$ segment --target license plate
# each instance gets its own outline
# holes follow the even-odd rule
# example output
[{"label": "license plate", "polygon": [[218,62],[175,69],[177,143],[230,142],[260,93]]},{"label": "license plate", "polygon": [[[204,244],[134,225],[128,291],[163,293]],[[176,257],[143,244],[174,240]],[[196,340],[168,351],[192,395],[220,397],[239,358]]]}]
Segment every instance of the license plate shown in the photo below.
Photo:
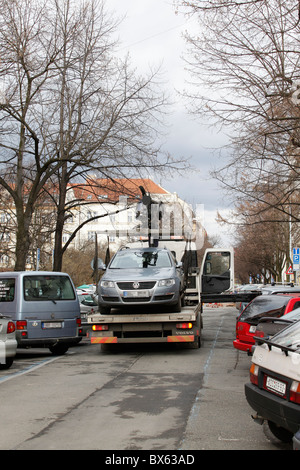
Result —
[{"label": "license plate", "polygon": [[285,383],[273,378],[268,376],[266,380],[266,388],[283,396],[286,392],[286,385]]},{"label": "license plate", "polygon": [[249,329],[250,334],[251,333],[255,333],[256,331],[256,326],[255,325],[251,325]]},{"label": "license plate", "polygon": [[43,329],[54,328],[60,328],[62,327],[62,323],[60,322],[44,322],[42,323],[42,327]]},{"label": "license plate", "polygon": [[134,298],[145,297],[149,297],[149,291],[147,290],[139,290],[135,291],[123,291],[123,297]]}]

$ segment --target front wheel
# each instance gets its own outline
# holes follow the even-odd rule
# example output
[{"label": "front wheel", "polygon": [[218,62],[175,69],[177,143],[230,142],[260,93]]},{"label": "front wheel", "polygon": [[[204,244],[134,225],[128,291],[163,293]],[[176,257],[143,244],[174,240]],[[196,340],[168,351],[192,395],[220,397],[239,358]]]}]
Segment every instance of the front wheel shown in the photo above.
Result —
[{"label": "front wheel", "polygon": [[99,305],[99,310],[100,314],[107,315],[109,315],[111,310],[111,308],[106,306]]},{"label": "front wheel", "polygon": [[181,297],[179,294],[178,300],[176,304],[174,304],[174,308],[172,305],[172,310],[177,313],[177,312],[181,312],[182,304]]}]

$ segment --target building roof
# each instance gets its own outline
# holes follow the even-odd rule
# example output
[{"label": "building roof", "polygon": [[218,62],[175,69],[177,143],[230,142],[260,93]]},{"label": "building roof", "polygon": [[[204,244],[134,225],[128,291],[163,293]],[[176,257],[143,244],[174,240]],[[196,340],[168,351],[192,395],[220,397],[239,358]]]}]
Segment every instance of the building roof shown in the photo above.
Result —
[{"label": "building roof", "polygon": [[169,192],[150,179],[136,178],[138,179],[128,179],[124,178],[116,179],[98,179],[88,178],[84,184],[72,184],[71,186],[77,199],[84,200],[89,200],[92,202],[99,201],[103,202],[105,200],[109,202],[115,202],[119,200],[120,196],[128,196],[129,199],[136,199],[136,197],[142,198],[142,193],[140,189],[140,185],[144,188],[146,192],[152,195],[170,194]]}]

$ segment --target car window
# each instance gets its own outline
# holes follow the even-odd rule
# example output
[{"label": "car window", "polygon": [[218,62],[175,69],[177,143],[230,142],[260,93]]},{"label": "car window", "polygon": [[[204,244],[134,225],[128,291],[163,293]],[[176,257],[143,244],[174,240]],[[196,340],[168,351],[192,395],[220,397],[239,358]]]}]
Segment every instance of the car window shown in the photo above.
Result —
[{"label": "car window", "polygon": [[295,309],[288,313],[284,315],[284,319],[289,320],[293,320],[300,319],[300,308],[296,308],[298,309]]},{"label": "car window", "polygon": [[84,305],[90,306],[94,306],[98,305],[98,303],[94,297],[88,294],[89,295],[82,295],[78,296],[80,303]]},{"label": "car window", "polygon": [[163,267],[171,267],[172,265],[170,257],[167,251],[162,251],[125,251],[117,253],[111,262],[109,266],[110,269],[121,269],[140,268]]},{"label": "car window", "polygon": [[26,301],[65,300],[75,300],[75,293],[69,278],[67,276],[53,275],[31,275],[29,276],[24,276],[23,283],[24,281],[24,297]]},{"label": "car window", "polygon": [[300,351],[300,321],[297,321],[297,322],[286,328],[275,335],[273,336],[272,340],[272,344],[283,346],[294,349]]},{"label": "car window", "polygon": [[287,304],[290,299],[289,297],[284,297],[272,295],[270,296],[261,296],[257,297],[250,303],[246,307],[239,318],[239,321],[245,321],[255,319],[255,320],[265,316],[274,317],[279,317],[283,315]]},{"label": "car window", "polygon": [[11,302],[14,300],[15,292],[15,279],[13,278],[4,278],[0,279],[0,302]]}]

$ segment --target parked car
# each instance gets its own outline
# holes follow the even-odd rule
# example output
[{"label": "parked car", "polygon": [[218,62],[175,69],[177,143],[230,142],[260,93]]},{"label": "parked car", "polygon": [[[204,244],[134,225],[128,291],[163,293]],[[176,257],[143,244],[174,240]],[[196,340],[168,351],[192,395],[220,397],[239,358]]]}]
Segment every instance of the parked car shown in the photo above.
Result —
[{"label": "parked car", "polygon": [[234,347],[239,350],[244,351],[251,355],[253,347],[255,344],[255,337],[259,320],[263,317],[269,317],[278,318],[299,307],[300,307],[300,294],[294,294],[291,293],[287,294],[281,294],[261,295],[253,299],[246,307],[237,319],[236,328],[236,338],[233,342]]},{"label": "parked car", "polygon": [[80,306],[81,322],[80,335],[82,336],[86,336],[87,332],[91,325],[88,323],[87,318],[89,314],[95,313],[98,309],[98,296],[87,292],[81,291],[77,291],[77,295],[79,300]]},{"label": "parked car", "polygon": [[17,347],[17,343],[15,329],[15,323],[11,319],[11,317],[0,314],[0,369],[8,369],[13,363],[16,353]]},{"label": "parked car", "polygon": [[82,340],[79,333],[81,323],[79,302],[76,294],[74,285],[70,277],[67,273],[47,271],[0,272],[0,311],[11,317],[16,326],[16,339],[19,347],[48,347],[53,354],[58,355],[64,354],[69,348]]},{"label": "parked car", "polygon": [[263,295],[273,294],[286,293],[299,293],[300,295],[300,286],[296,285],[286,284],[284,285],[264,285],[261,289],[262,296]]},{"label": "parked car", "polygon": [[256,346],[253,356],[250,371],[250,383],[245,384],[245,393],[247,401],[256,413],[253,418],[261,424],[266,422],[271,433],[278,439],[283,442],[294,442],[294,448],[299,448],[300,426],[300,321],[297,321],[275,335],[269,340],[265,339],[261,339],[260,344]]},{"label": "parked car", "polygon": [[[244,293],[248,292],[261,294],[262,284],[246,284],[241,286],[237,289],[237,293]],[[241,312],[242,312],[249,302],[236,302],[236,307],[239,312],[238,315],[239,316]]]},{"label": "parked car", "polygon": [[160,305],[173,305],[174,310],[181,311],[181,297],[183,290],[183,272],[181,268],[181,263],[177,264],[171,252],[165,248],[123,248],[116,253],[110,262],[98,285],[98,300],[100,313],[106,314],[110,312],[111,308],[122,308],[135,305],[151,306]]},{"label": "parked car", "polygon": [[267,337],[269,338],[280,331],[288,326],[292,323],[300,320],[300,308],[297,308],[279,318],[266,317],[262,317],[259,321],[256,330],[256,337]]}]

